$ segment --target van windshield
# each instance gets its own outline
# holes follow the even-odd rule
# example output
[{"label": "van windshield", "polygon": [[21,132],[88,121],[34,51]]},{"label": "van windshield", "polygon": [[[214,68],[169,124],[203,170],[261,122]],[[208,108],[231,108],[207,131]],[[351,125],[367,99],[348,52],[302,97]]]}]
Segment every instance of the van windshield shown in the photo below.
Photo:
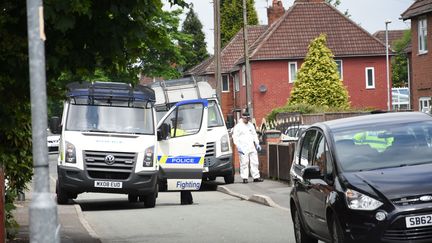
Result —
[{"label": "van windshield", "polygon": [[102,132],[119,133],[142,134],[154,134],[153,114],[151,109],[132,107],[101,106],[93,105],[84,105],[70,104],[66,122],[66,130],[73,131],[87,131]]},{"label": "van windshield", "polygon": [[[211,100],[209,100],[208,107],[208,126],[209,128],[213,127],[224,126],[224,124],[219,107],[216,102],[217,101]],[[165,109],[161,107],[159,110],[156,106],[156,113],[157,121],[159,122],[166,113],[167,111],[165,107]]]}]

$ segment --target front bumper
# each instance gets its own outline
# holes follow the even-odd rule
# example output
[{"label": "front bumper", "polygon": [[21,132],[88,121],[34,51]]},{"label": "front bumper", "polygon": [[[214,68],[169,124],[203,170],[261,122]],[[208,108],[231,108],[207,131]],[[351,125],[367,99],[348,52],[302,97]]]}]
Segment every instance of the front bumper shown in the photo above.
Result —
[{"label": "front bumper", "polygon": [[[158,171],[144,171],[136,173],[131,173],[127,179],[123,180],[117,180],[99,179],[91,178],[86,171],[71,167],[65,166],[58,166],[57,168],[59,185],[61,189],[72,194],[77,194],[85,192],[119,193],[122,194],[145,195],[152,193],[156,187]],[[111,181],[122,182],[122,188],[104,188],[94,187],[95,181]]]},{"label": "front bumper", "polygon": [[[425,204],[425,207],[419,207],[415,208],[411,207],[399,207],[391,209],[379,209],[371,212],[350,210],[346,208],[344,213],[339,214],[340,222],[344,222],[342,227],[344,228],[346,239],[350,242],[384,242],[401,243],[405,242],[418,243],[422,243],[431,242],[432,236],[432,226],[427,226],[412,228],[407,228],[406,225],[405,218],[409,216],[432,214],[432,206],[427,207]],[[386,219],[382,221],[375,220],[375,216],[378,211],[384,212],[386,215]]]},{"label": "front bumper", "polygon": [[234,169],[233,170],[232,155],[230,154],[226,155],[224,155],[217,158],[212,156],[206,157],[205,158],[204,167],[208,167],[208,172],[204,172],[203,174],[203,178],[214,177],[220,176],[233,175]]}]

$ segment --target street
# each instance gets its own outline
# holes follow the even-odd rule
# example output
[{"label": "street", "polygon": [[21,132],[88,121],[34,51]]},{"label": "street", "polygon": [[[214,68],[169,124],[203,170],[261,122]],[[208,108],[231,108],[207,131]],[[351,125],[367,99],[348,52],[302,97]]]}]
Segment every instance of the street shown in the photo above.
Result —
[{"label": "street", "polygon": [[[75,202],[81,208],[83,217],[81,220],[86,222],[90,229],[103,242],[295,242],[293,234],[293,227],[289,212],[236,198],[217,191],[215,184],[204,184],[203,189],[197,192],[193,192],[194,205],[180,205],[180,196],[178,192],[164,192],[159,194],[155,208],[145,209],[143,203],[129,203],[126,195],[110,194],[86,193],[79,195]],[[51,154],[50,159],[50,164],[52,188],[55,180],[56,155]],[[64,207],[75,207],[72,204]]]}]

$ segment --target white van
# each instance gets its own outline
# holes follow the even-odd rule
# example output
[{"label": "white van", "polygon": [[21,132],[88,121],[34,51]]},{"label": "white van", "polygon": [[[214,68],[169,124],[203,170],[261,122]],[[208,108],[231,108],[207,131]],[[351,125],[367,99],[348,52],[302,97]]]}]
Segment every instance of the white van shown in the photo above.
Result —
[{"label": "white van", "polygon": [[[57,170],[58,178],[56,186],[57,202],[62,205],[74,198],[79,194],[85,192],[94,192],[127,194],[130,202],[144,201],[145,207],[154,207],[158,193],[159,161],[169,173],[169,182],[174,185],[168,188],[173,191],[196,190],[200,187],[205,151],[205,139],[207,130],[200,127],[207,127],[207,102],[195,101],[191,103],[185,102],[174,107],[165,115],[175,119],[179,115],[201,117],[206,120],[196,120],[187,136],[177,138],[169,136],[169,130],[172,126],[162,122],[160,127],[156,127],[156,115],[154,107],[155,98],[154,91],[147,87],[139,85],[135,87],[124,83],[99,82],[85,83],[73,83],[67,86],[69,91],[64,106],[60,129],[59,119],[51,119],[50,126],[52,131],[61,130],[61,135]],[[185,168],[189,170],[188,174],[183,173]]]},{"label": "white van", "polygon": [[[206,143],[206,153],[204,163],[204,169],[203,178],[213,180],[217,177],[222,176],[227,184],[234,182],[234,175],[235,173],[232,156],[232,149],[226,124],[218,101],[216,97],[216,93],[209,83],[204,81],[197,81],[192,77],[172,80],[166,80],[155,82],[149,85],[155,92],[155,96],[156,100],[155,105],[158,120],[164,115],[168,109],[178,102],[194,99],[204,99],[208,101],[208,125]],[[164,174],[163,169],[161,172],[163,180]],[[164,190],[165,188],[162,184],[161,189]]]}]

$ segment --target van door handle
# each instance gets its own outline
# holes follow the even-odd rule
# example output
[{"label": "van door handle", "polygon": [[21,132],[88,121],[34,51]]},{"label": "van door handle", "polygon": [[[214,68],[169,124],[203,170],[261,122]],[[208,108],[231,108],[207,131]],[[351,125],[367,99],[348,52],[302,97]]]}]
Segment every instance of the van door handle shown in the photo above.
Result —
[{"label": "van door handle", "polygon": [[204,147],[204,145],[202,144],[196,143],[191,146],[193,147]]}]

